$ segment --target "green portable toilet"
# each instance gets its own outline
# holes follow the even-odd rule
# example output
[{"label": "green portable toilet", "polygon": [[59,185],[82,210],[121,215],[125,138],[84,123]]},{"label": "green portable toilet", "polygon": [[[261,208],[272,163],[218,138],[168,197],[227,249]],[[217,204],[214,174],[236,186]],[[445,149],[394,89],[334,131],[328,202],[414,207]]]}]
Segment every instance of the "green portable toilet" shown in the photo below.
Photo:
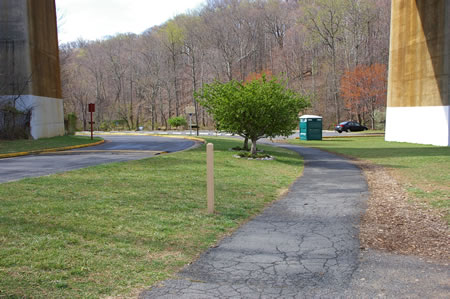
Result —
[{"label": "green portable toilet", "polygon": [[300,132],[300,140],[322,140],[322,118],[321,116],[309,115],[304,115],[300,117],[300,126],[299,124]]}]

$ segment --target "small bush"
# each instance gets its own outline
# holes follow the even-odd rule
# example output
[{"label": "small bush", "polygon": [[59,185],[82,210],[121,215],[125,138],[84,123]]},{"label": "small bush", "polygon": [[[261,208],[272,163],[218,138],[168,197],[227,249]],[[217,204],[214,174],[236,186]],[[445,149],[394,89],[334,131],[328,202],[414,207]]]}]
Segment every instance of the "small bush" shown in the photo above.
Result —
[{"label": "small bush", "polygon": [[66,130],[68,135],[74,135],[77,129],[77,119],[78,119],[75,113],[70,113],[67,115],[67,119]]},{"label": "small bush", "polygon": [[104,131],[110,131],[113,127],[113,123],[110,121],[104,121],[102,122],[101,122],[99,126],[99,130]]},{"label": "small bush", "polygon": [[174,127],[185,126],[187,125],[187,122],[185,118],[181,116],[177,116],[179,117],[173,117],[168,120],[170,126]]}]

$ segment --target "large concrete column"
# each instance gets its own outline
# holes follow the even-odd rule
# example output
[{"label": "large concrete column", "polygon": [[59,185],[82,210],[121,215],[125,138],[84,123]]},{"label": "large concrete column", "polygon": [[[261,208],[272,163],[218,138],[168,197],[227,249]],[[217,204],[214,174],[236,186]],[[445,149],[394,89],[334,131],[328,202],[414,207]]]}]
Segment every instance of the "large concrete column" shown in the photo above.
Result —
[{"label": "large concrete column", "polygon": [[16,108],[21,109],[32,108],[31,134],[35,139],[39,138],[56,136],[64,134],[64,122],[60,75],[55,0],[0,0],[0,100],[16,99]]},{"label": "large concrete column", "polygon": [[450,0],[393,0],[392,4],[388,93],[388,103],[386,121],[386,140],[438,145],[450,146],[450,95],[449,91],[450,77],[449,57],[450,53]]}]

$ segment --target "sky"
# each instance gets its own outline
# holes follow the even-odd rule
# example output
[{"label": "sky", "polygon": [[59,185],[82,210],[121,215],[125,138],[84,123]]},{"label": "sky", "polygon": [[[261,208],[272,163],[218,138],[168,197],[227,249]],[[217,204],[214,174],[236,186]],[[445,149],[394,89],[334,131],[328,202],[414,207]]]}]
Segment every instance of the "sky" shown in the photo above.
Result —
[{"label": "sky", "polygon": [[56,4],[59,24],[59,39],[61,43],[74,41],[81,37],[86,40],[94,40],[99,39],[119,33],[134,33],[138,34],[155,25],[159,25],[177,15],[199,7],[207,1],[205,0],[56,0]]}]

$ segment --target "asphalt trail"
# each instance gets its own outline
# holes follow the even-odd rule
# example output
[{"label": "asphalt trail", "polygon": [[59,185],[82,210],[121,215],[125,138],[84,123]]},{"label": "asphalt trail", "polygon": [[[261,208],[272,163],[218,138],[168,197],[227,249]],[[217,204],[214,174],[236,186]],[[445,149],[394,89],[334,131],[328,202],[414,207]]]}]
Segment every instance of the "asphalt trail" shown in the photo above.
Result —
[{"label": "asphalt trail", "polygon": [[319,150],[292,146],[283,146],[299,153],[304,157],[306,163],[303,175],[292,186],[289,192],[285,197],[268,208],[260,215],[236,231],[232,236],[221,241],[218,247],[210,249],[201,256],[199,260],[179,273],[178,278],[163,282],[161,287],[155,287],[142,293],[140,298],[287,298],[334,297],[343,293],[348,287],[354,273],[358,267],[360,250],[358,235],[359,221],[368,197],[368,187],[360,170],[343,158]]},{"label": "asphalt trail", "polygon": [[292,185],[288,194],[250,222],[240,228],[231,236],[221,241],[216,248],[209,249],[194,263],[183,270],[174,278],[141,293],[139,298],[450,298],[450,264],[427,260],[412,256],[405,256],[373,250],[361,251],[358,237],[360,217],[364,211],[369,196],[366,181],[359,169],[346,159],[316,149],[272,144],[294,150],[305,158],[304,174]]}]

